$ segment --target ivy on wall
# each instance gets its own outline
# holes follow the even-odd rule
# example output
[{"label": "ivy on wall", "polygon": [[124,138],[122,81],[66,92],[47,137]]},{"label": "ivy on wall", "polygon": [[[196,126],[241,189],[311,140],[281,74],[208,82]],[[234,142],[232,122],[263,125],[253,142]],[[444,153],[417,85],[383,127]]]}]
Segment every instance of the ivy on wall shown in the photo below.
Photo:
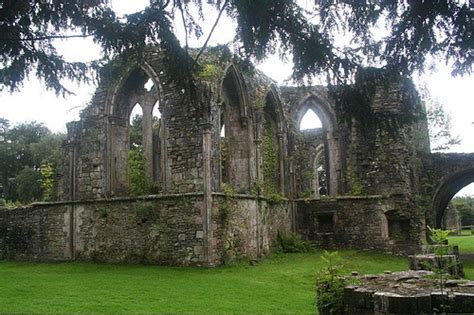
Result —
[{"label": "ivy on wall", "polygon": [[264,194],[273,194],[278,192],[278,183],[276,179],[278,175],[277,169],[278,157],[277,148],[275,148],[273,127],[270,121],[265,121],[263,130],[262,139],[263,161],[263,174]]},{"label": "ivy on wall", "polygon": [[[402,125],[416,121],[420,119],[421,109],[420,104],[416,90],[411,80],[404,78],[398,73],[386,69],[370,68],[362,68],[357,72],[355,83],[351,85],[330,86],[329,89],[330,94],[335,101],[338,119],[351,127],[354,117],[361,125],[362,131],[366,134],[372,134],[376,128],[381,128],[393,132],[397,132]],[[398,89],[397,101],[400,105],[398,112],[392,112],[388,109],[381,112],[374,112],[373,105],[375,99],[378,93],[386,94],[393,88]]]},{"label": "ivy on wall", "polygon": [[229,138],[223,137],[221,137],[220,140],[220,152],[219,150],[220,156],[220,162],[222,181],[224,183],[228,182],[228,174],[227,170],[228,166],[229,146]]},{"label": "ivy on wall", "polygon": [[43,163],[40,168],[41,180],[41,187],[43,190],[43,200],[46,201],[51,201],[53,196],[54,184],[53,176],[54,174],[53,167],[51,163]]}]

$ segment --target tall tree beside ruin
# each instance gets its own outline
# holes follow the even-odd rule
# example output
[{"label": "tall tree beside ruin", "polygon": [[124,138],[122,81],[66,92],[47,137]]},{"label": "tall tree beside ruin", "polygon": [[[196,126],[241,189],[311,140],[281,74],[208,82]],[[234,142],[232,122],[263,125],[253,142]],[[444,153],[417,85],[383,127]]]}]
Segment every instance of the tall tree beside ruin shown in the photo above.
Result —
[{"label": "tall tree beside ruin", "polygon": [[[202,0],[152,0],[150,6],[140,12],[128,15],[123,20],[116,16],[107,0],[87,0],[83,1],[63,0],[6,0],[0,4],[0,49],[1,53],[0,86],[2,90],[18,90],[26,77],[31,73],[43,80],[46,87],[60,93],[68,93],[62,82],[66,78],[82,81],[91,81],[96,77],[98,66],[125,52],[132,56],[139,56],[148,44],[157,44],[168,53],[167,72],[174,75],[176,81],[197,69],[197,57],[190,58],[187,47],[182,47],[173,32],[173,19],[182,21],[186,31],[186,36],[202,36],[201,25],[205,16],[203,6],[209,5],[233,18],[237,24],[237,33],[235,41],[236,52],[246,58],[264,59],[268,54],[277,51],[284,57],[292,57],[294,64],[293,79],[302,80],[321,73],[328,73],[328,81],[341,84],[351,80],[354,74],[364,65],[382,66],[387,72],[407,74],[424,68],[426,58],[431,55],[439,57],[451,62],[453,74],[471,73],[474,56],[473,47],[473,13],[467,1],[448,0],[440,1],[406,0],[357,1],[347,0],[338,1],[316,0],[304,9],[296,1],[286,0],[208,0],[204,5]],[[91,37],[103,48],[103,60],[88,64],[79,62],[66,62],[55,50],[53,41],[58,38]],[[342,30],[353,39],[350,47],[337,47],[334,40]],[[384,27],[389,30],[381,39],[375,36],[373,31],[376,26],[385,23]],[[217,19],[214,30],[220,27]]]}]

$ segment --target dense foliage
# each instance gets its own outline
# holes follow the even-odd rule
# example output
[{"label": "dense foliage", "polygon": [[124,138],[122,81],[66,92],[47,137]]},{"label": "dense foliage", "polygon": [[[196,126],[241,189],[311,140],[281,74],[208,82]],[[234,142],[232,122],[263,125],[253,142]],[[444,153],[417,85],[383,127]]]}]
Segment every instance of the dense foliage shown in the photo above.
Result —
[{"label": "dense foliage", "polygon": [[467,197],[456,197],[452,199],[452,203],[456,210],[460,216],[461,220],[461,225],[464,226],[474,226],[474,197],[469,197],[465,196]]},{"label": "dense foliage", "polygon": [[[177,82],[195,70],[200,53],[192,61],[186,45],[182,48],[174,33],[173,22],[182,22],[187,36],[201,36],[205,10],[210,6],[234,19],[237,24],[237,32],[235,40],[236,53],[245,58],[263,59],[268,53],[277,51],[284,57],[292,57],[294,64],[294,79],[299,80],[323,73],[327,74],[329,81],[341,83],[350,81],[362,66],[381,66],[389,73],[411,74],[414,70],[423,70],[427,56],[441,57],[452,64],[453,74],[471,73],[474,59],[472,33],[472,12],[467,1],[445,0],[428,1],[418,0],[343,1],[317,0],[305,3],[305,8],[299,5],[300,1],[284,0],[255,1],[251,0],[196,0],[152,0],[150,5],[142,11],[120,18],[114,13],[108,0],[86,0],[82,1],[62,0],[5,0],[0,3],[0,88],[16,91],[28,74],[34,72],[37,77],[44,80],[46,87],[60,93],[68,92],[61,82],[65,77],[81,81],[89,81],[95,77],[90,75],[99,64],[107,62],[122,53],[139,59],[148,44],[158,45],[168,53],[165,66]],[[103,60],[89,64],[66,62],[56,51],[54,45],[55,38],[79,37],[92,37],[103,48]],[[341,36],[343,31],[351,41],[350,45],[336,43]],[[380,31],[382,23],[388,31],[384,33]]]},{"label": "dense foliage", "polygon": [[[12,201],[30,202],[29,201],[41,199],[43,191],[41,185],[52,186],[53,176],[54,171],[59,169],[61,161],[61,147],[62,143],[65,138],[64,134],[54,134],[42,124],[35,122],[22,123],[11,127],[8,120],[0,118],[0,129],[2,133],[0,137],[0,184],[1,188],[0,197]],[[48,183],[41,181],[42,177],[40,171],[42,165],[48,165],[49,171],[43,170],[44,174],[48,173]],[[51,191],[47,197],[52,198]]]},{"label": "dense foliage", "polygon": [[146,174],[145,161],[145,157],[142,151],[141,147],[133,149],[129,150],[128,167],[128,172],[129,182],[128,191],[131,196],[136,196],[149,194],[151,189],[151,184]]}]

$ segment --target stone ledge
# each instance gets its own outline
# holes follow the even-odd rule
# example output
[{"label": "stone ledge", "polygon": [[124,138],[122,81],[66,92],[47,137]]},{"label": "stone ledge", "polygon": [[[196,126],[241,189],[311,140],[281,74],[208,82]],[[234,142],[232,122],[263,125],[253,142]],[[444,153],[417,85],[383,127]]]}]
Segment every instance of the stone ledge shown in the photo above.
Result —
[{"label": "stone ledge", "polygon": [[41,207],[64,206],[85,204],[98,203],[125,202],[146,201],[150,200],[171,199],[176,199],[186,197],[202,197],[204,193],[200,192],[195,192],[193,193],[172,194],[154,195],[149,195],[133,197],[113,197],[109,198],[87,199],[71,201],[72,200],[49,202],[35,202],[28,205],[21,206],[13,208],[0,208],[0,211],[6,211],[25,210],[37,208]]},{"label": "stone ledge", "polygon": [[349,195],[331,196],[320,198],[301,198],[293,199],[293,201],[300,202],[312,202],[316,201],[321,202],[335,202],[339,200],[365,200],[384,199],[388,199],[393,198],[400,197],[404,196],[404,194],[396,193],[398,194],[376,195],[367,195],[355,196]]}]

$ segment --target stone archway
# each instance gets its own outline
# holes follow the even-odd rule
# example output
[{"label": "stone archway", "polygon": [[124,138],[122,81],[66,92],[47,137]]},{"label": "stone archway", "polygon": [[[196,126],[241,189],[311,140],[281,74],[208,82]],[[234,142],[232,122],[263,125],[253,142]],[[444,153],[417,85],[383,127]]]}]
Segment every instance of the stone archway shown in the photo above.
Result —
[{"label": "stone archway", "polygon": [[460,190],[471,183],[474,183],[474,168],[469,168],[464,170],[457,172],[449,176],[442,181],[435,193],[433,198],[432,205],[432,210],[435,217],[435,227],[439,228],[442,226],[442,222],[445,211],[448,205],[451,200],[456,194]]},{"label": "stone archway", "polygon": [[322,126],[322,133],[324,148],[326,170],[328,195],[337,195],[342,193],[341,164],[338,140],[337,125],[335,114],[330,104],[325,99],[314,93],[310,93],[297,104],[293,111],[293,116],[296,122],[296,126],[299,127],[304,116],[308,110],[312,110],[320,119]]},{"label": "stone archway", "polygon": [[250,130],[250,124],[248,123],[247,94],[245,84],[240,73],[234,65],[230,65],[227,69],[224,77],[222,81],[220,94],[222,102],[219,115],[219,133],[223,126],[225,136],[220,139],[219,145],[221,154],[220,158],[220,183],[221,189],[223,183],[231,185],[238,193],[249,193],[253,176],[251,164],[252,151],[251,153],[252,136]]},{"label": "stone archway", "polygon": [[[161,163],[156,163],[156,156],[159,156],[161,161],[166,161],[166,147],[163,143],[157,146],[154,142],[154,138],[160,141],[166,141],[166,119],[162,118],[159,137],[154,137],[153,130],[153,110],[157,105],[161,110],[164,106],[162,99],[162,88],[158,76],[150,65],[143,63],[132,68],[112,89],[106,105],[106,112],[108,117],[107,134],[107,152],[108,156],[107,167],[108,180],[107,189],[110,195],[125,195],[127,191],[128,181],[127,167],[129,143],[129,119],[132,109],[136,104],[140,104],[143,111],[143,151],[145,159],[146,171],[153,185],[163,190],[166,186],[166,167]],[[151,79],[152,84],[150,88],[145,87]],[[155,175],[158,168],[160,172],[159,178]],[[161,152],[154,152],[157,147]]]}]

